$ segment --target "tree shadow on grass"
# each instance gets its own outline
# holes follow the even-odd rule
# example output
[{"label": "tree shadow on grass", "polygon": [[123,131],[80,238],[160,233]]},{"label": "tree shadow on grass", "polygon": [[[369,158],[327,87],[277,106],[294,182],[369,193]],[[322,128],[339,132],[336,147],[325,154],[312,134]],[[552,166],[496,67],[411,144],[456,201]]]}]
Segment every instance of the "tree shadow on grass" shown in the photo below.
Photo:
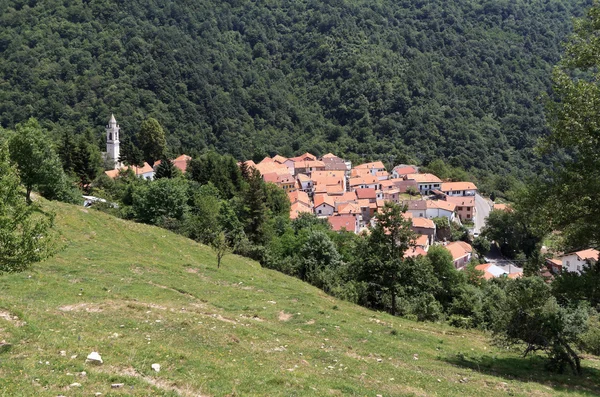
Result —
[{"label": "tree shadow on grass", "polygon": [[547,361],[544,357],[537,355],[526,357],[505,357],[499,358],[495,356],[485,355],[480,356],[457,354],[444,359],[447,363],[459,367],[468,368],[479,373],[507,379],[506,389],[510,392],[510,381],[535,382],[557,391],[571,393],[577,392],[581,395],[600,396],[600,370],[586,365],[587,360],[582,360],[583,371],[581,376],[574,375],[568,367],[563,374],[548,371],[546,367]]}]

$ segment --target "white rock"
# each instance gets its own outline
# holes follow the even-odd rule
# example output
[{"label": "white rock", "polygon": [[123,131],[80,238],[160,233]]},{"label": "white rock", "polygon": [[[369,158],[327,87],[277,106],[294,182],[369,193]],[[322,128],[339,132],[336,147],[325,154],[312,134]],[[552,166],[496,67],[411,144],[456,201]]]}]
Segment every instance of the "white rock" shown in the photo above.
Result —
[{"label": "white rock", "polygon": [[79,383],[73,383],[68,386],[70,387],[79,387],[83,386]]},{"label": "white rock", "polygon": [[60,356],[66,356],[66,351],[62,350],[61,352],[60,350]]},{"label": "white rock", "polygon": [[161,368],[160,364],[155,363],[151,365],[151,368],[157,372],[160,372],[160,368]]},{"label": "white rock", "polygon": [[102,364],[103,362],[103,361],[99,353],[95,352],[91,352],[87,357],[86,362],[90,362],[96,364]]},{"label": "white rock", "polygon": [[111,388],[115,389],[120,388],[121,388],[125,385],[122,383],[114,383],[116,384],[111,384]]}]

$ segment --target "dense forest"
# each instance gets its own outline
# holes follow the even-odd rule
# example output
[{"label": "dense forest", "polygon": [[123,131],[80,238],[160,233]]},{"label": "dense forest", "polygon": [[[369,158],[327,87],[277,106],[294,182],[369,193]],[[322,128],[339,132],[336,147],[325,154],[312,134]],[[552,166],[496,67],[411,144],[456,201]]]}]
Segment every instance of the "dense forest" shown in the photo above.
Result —
[{"label": "dense forest", "polygon": [[329,151],[351,158],[380,158],[386,161],[415,161],[423,165],[441,157],[453,166],[521,177],[532,172],[539,163],[531,150],[539,137],[548,134],[543,114],[543,97],[551,91],[551,67],[560,59],[562,40],[572,31],[572,17],[581,15],[592,1],[538,0],[429,0],[364,1],[337,0],[198,1],[18,0],[0,2],[0,126],[10,128],[34,116],[55,135],[65,130],[97,136],[101,145],[102,128],[114,112],[125,134],[134,132],[146,117],[156,117],[165,128],[170,151],[197,154],[211,148],[238,158],[257,158],[277,152],[286,156],[306,150],[319,155]]}]

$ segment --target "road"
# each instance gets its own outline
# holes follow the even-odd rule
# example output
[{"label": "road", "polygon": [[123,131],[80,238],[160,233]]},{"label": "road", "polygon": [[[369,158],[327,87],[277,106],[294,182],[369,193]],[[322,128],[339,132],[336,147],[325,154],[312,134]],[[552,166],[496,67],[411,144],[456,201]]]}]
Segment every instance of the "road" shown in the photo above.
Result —
[{"label": "road", "polygon": [[475,200],[476,213],[475,220],[475,224],[473,232],[476,233],[480,233],[482,228],[485,226],[485,219],[489,214],[491,210],[491,206],[489,200],[484,198],[480,195],[476,193]]}]

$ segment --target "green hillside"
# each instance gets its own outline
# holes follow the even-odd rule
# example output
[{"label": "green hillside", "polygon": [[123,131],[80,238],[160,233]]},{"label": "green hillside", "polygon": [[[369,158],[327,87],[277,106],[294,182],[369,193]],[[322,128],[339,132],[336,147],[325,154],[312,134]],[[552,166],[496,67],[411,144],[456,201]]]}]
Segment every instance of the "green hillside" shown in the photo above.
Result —
[{"label": "green hillside", "polygon": [[[0,341],[11,344],[0,347],[0,396],[115,395],[230,396],[273,395],[442,396],[568,395],[587,396],[600,394],[600,362],[592,357],[584,361],[584,377],[545,373],[541,358],[522,359],[517,353],[493,348],[484,334],[436,324],[412,322],[339,301],[300,281],[260,267],[256,262],[233,256],[226,257],[222,269],[216,269],[215,258],[210,249],[164,230],[124,221],[93,210],[56,203],[46,203],[56,213],[63,249],[53,258],[24,273],[0,276]],[[90,351],[99,351],[105,363],[100,366],[83,363]],[[153,362],[162,365],[158,374],[151,369]],[[111,389],[112,383],[124,383],[121,389]]]},{"label": "green hillside", "polygon": [[442,157],[454,165],[498,173],[528,174],[539,164],[530,151],[538,137],[547,133],[541,97],[550,90],[550,71],[561,55],[561,42],[572,29],[572,17],[581,16],[591,0],[502,1],[434,0],[429,1],[299,0],[251,1],[247,0],[143,1],[88,0],[8,1],[0,2],[0,126],[8,127],[34,116],[58,133],[66,128],[81,132],[92,128],[99,138],[111,112],[116,114],[125,134],[135,132],[144,118],[154,116],[170,131],[169,142],[175,152],[213,148],[241,159],[277,153],[287,156],[308,150],[318,155],[330,151],[346,157],[361,156],[400,162],[407,161],[427,162]]}]

